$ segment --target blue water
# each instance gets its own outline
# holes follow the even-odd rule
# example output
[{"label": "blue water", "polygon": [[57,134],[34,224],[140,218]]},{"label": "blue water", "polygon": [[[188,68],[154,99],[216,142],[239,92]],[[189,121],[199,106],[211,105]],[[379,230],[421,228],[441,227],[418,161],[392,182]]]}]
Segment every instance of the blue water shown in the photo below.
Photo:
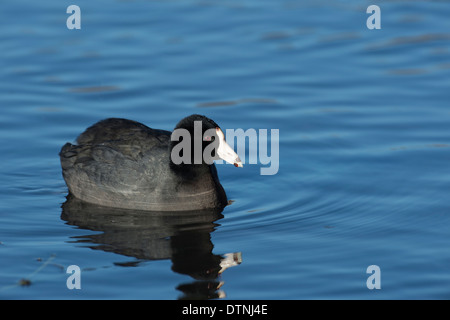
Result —
[{"label": "blue water", "polygon": [[[5,0],[0,5],[0,182],[0,299],[172,299],[187,298],[266,299],[450,299],[450,40],[450,5],[445,1],[263,1],[259,0],[197,1],[44,1]],[[199,112],[213,119],[224,129],[279,129],[279,169],[276,175],[260,175],[261,164],[248,164],[239,169],[229,165],[217,165],[220,179],[232,203],[218,216],[143,215],[66,203],[67,188],[61,175],[58,150],[95,122],[106,117],[122,117],[137,120],[155,128],[171,130],[183,116]],[[81,7],[81,30],[66,29],[66,8],[73,3]],[[366,8],[373,3],[381,7],[381,30],[368,30]],[[73,264],[81,268],[81,289],[68,290],[66,269]],[[371,265],[380,266],[381,289],[368,290],[366,268]],[[236,263],[219,274],[217,268],[225,257],[233,257]]]}]

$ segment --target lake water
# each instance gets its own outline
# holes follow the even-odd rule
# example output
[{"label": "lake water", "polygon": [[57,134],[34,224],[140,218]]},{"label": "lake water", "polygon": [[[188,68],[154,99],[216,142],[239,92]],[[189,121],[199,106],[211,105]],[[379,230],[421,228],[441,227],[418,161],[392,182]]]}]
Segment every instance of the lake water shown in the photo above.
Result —
[{"label": "lake water", "polygon": [[[0,6],[0,88],[0,299],[183,299],[187,298],[262,299],[446,299],[450,297],[450,6],[447,1],[332,1],[192,0],[178,1],[43,1],[5,0]],[[68,191],[61,174],[58,151],[94,122],[111,116],[137,120],[154,128],[171,130],[180,119],[195,112],[213,118],[223,129],[279,129],[279,171],[273,175],[260,175],[263,164],[244,164],[243,169],[218,163],[219,177],[232,203],[221,212],[182,214],[141,213],[101,208],[66,199]],[[373,3],[381,7],[381,30],[368,30],[366,8]],[[66,28],[67,7],[73,3],[81,7],[81,30]],[[66,288],[68,266],[77,265],[81,270],[81,290]],[[367,289],[368,266],[379,266],[381,289]]]}]

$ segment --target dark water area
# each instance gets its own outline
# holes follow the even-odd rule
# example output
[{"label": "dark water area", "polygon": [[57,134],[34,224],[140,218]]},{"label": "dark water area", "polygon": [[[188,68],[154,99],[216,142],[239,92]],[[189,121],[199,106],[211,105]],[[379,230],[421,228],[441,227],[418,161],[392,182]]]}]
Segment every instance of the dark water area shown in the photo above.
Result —
[{"label": "dark water area", "polygon": [[[450,18],[450,4],[445,1],[155,1],[14,1],[0,3],[0,89],[0,299],[446,299],[450,298]],[[67,142],[73,142],[84,129],[103,118],[120,117],[136,120],[154,128],[172,130],[180,119],[196,112],[214,119],[223,129],[279,129],[279,164],[276,174],[262,176],[261,169],[270,165],[250,162],[249,153],[239,155],[246,160],[243,169],[217,163],[220,180],[232,203],[222,211],[171,213],[129,211],[86,204],[69,197],[61,172],[58,151]],[[66,8],[73,3],[81,8],[81,30],[68,30]],[[381,30],[368,30],[366,7],[374,4],[381,8]],[[73,264],[81,268],[81,290],[68,290],[66,269]],[[366,269],[373,264],[381,269],[381,289],[368,290]]]}]

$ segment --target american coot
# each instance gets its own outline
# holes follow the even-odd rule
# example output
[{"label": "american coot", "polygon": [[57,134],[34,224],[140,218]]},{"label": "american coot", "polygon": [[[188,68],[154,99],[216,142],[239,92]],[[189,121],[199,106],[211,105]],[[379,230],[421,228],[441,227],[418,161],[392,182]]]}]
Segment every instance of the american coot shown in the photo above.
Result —
[{"label": "american coot", "polygon": [[[150,128],[136,121],[116,118],[105,119],[91,126],[77,138],[77,146],[67,143],[62,147],[60,154],[63,176],[72,195],[87,202],[105,206],[129,209],[157,211],[182,211],[224,207],[227,203],[227,196],[219,181],[215,165],[211,160],[220,158],[241,168],[242,163],[238,156],[226,142],[222,130],[213,120],[201,115],[191,115],[181,120],[175,128],[174,132]],[[210,159],[196,158],[191,150],[199,149],[200,145],[202,151],[210,150]],[[179,133],[189,133],[192,139],[188,139]],[[187,143],[191,148],[179,148]],[[201,134],[197,131],[201,127]]]}]

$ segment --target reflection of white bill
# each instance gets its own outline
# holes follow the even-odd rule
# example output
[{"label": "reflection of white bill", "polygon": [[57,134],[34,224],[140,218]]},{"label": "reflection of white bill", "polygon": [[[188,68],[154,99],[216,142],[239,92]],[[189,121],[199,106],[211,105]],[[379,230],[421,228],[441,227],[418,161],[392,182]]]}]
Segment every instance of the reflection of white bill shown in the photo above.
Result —
[{"label": "reflection of white bill", "polygon": [[229,253],[222,255],[225,257],[221,260],[220,265],[221,269],[219,272],[219,274],[226,270],[227,268],[231,267],[236,266],[242,263],[242,253],[240,252],[236,253]]}]

